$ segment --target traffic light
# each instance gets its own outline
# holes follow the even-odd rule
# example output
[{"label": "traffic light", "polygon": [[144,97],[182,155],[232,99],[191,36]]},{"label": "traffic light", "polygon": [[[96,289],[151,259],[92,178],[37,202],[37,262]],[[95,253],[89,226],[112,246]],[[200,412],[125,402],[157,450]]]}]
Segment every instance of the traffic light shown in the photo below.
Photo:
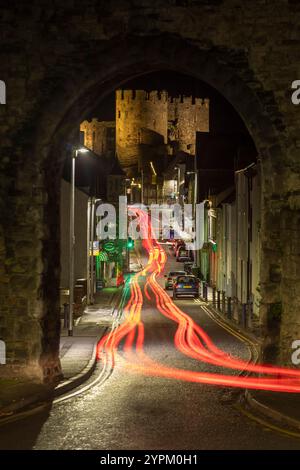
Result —
[{"label": "traffic light", "polygon": [[128,250],[133,249],[134,245],[134,240],[130,237],[128,237],[127,242],[127,248],[130,249]]}]

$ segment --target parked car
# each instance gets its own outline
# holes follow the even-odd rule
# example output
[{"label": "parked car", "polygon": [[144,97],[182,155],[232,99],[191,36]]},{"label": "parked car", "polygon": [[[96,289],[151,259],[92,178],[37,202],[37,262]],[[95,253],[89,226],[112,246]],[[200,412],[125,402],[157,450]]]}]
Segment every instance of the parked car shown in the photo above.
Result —
[{"label": "parked car", "polygon": [[184,263],[184,271],[188,274],[192,274],[192,268],[194,264],[193,261],[188,261]]},{"label": "parked car", "polygon": [[193,261],[188,250],[184,247],[180,247],[177,252],[176,257],[176,261],[181,262]]},{"label": "parked car", "polygon": [[174,247],[174,254],[175,258],[177,256],[177,252],[180,247],[185,247],[185,243],[184,241],[180,239],[181,240],[175,240]]},{"label": "parked car", "polygon": [[194,298],[198,298],[199,296],[199,279],[195,276],[190,275],[187,275],[183,276],[178,276],[175,281],[173,287],[173,299],[177,299],[180,296],[193,296]]},{"label": "parked car", "polygon": [[173,287],[174,282],[178,276],[182,275],[186,275],[186,272],[184,271],[171,271],[167,274],[169,275],[165,275],[166,280],[165,281],[165,290],[172,289]]},{"label": "parked car", "polygon": [[179,244],[175,249],[175,257],[177,257],[180,250],[182,249],[186,249],[186,248],[185,244]]}]

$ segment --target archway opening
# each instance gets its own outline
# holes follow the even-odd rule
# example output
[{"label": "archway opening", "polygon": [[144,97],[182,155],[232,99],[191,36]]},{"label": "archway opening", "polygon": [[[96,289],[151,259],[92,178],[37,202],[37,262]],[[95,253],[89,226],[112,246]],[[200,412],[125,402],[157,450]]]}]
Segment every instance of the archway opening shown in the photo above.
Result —
[{"label": "archway opening", "polygon": [[[34,299],[32,309],[37,312],[36,319],[32,326],[36,331],[33,347],[28,354],[27,362],[34,365],[33,369],[38,371],[37,375],[45,380],[52,381],[60,373],[58,356],[60,323],[59,312],[59,295],[60,283],[60,239],[59,228],[60,184],[65,159],[70,158],[70,148],[78,143],[78,131],[82,122],[91,117],[96,110],[113,91],[129,86],[136,89],[142,87],[141,80],[147,81],[147,74],[164,70],[174,74],[185,74],[192,81],[201,80],[205,96],[211,86],[227,100],[227,107],[241,127],[241,132],[256,149],[266,168],[270,168],[270,148],[274,147],[277,137],[272,125],[269,121],[256,95],[233,67],[227,67],[214,52],[201,51],[196,47],[178,38],[157,37],[141,39],[137,45],[133,38],[120,42],[110,44],[107,50],[93,56],[92,74],[88,60],[86,72],[65,78],[64,86],[53,92],[51,102],[40,104],[40,117],[31,136],[34,143],[31,147],[36,164],[32,169],[32,180],[38,175],[42,182],[47,198],[40,205],[37,217],[41,233],[39,237],[42,241],[34,255],[40,264],[40,284],[31,286],[30,296]],[[195,142],[195,150],[209,147],[209,142],[205,141]],[[265,187],[269,176],[265,171],[262,184]],[[179,53],[183,59],[179,70],[177,58]],[[265,279],[268,266],[259,274]],[[233,107],[241,117],[244,125],[232,110]],[[213,168],[198,168],[205,173]],[[149,90],[159,88],[155,82],[155,88],[149,83]],[[207,188],[204,196],[206,199],[211,188]],[[265,220],[263,219],[260,225],[264,231]],[[240,265],[239,269],[245,273],[245,268]],[[266,316],[264,308],[261,316]],[[152,137],[147,134],[144,139]],[[277,165],[274,160],[271,165]]]}]

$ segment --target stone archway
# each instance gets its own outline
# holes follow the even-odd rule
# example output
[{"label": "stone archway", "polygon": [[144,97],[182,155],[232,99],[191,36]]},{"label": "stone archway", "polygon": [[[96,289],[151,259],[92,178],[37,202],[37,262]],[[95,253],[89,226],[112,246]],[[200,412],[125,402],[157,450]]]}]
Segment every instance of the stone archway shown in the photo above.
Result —
[{"label": "stone archway", "polygon": [[2,255],[6,260],[7,270],[2,284],[5,294],[3,318],[7,319],[10,327],[7,331],[8,373],[26,375],[41,381],[55,382],[60,370],[58,355],[59,333],[58,299],[59,277],[59,184],[63,161],[67,153],[65,143],[71,142],[80,123],[95,105],[117,86],[134,77],[155,70],[168,69],[188,74],[207,82],[214,87],[233,105],[244,121],[256,145],[262,161],[263,171],[263,250],[261,280],[263,302],[262,317],[267,317],[270,305],[280,304],[280,287],[282,279],[270,280],[271,265],[281,272],[281,251],[276,251],[280,236],[280,219],[278,215],[283,207],[273,197],[277,174],[282,170],[281,149],[284,144],[279,131],[282,124],[278,118],[276,127],[268,114],[269,96],[251,70],[246,59],[226,48],[205,50],[175,35],[164,34],[151,37],[118,37],[85,52],[81,50],[73,52],[66,65],[60,63],[52,68],[43,81],[48,93],[36,101],[35,111],[29,115],[26,123],[15,136],[20,145],[14,148],[16,179],[12,190],[13,194],[6,212],[8,222],[0,235],[4,240]]}]

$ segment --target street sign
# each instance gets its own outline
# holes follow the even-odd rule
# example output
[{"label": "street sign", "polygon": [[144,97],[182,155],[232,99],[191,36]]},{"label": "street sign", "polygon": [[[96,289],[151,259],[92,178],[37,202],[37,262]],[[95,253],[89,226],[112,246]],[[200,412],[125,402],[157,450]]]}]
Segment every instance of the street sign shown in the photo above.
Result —
[{"label": "street sign", "polygon": [[[99,241],[93,241],[93,255],[95,256],[99,255]],[[90,248],[89,255],[92,256],[92,251],[91,249],[92,245],[90,241],[90,243]]]},{"label": "street sign", "polygon": [[108,261],[108,255],[106,251],[100,250],[99,253],[99,261],[106,262]]}]

